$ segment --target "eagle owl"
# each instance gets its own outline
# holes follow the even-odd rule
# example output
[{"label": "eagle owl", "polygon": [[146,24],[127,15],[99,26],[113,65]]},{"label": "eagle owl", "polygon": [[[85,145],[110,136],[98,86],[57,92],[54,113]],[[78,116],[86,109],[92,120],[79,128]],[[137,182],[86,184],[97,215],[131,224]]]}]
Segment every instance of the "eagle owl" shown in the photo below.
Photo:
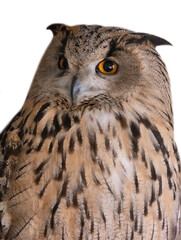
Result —
[{"label": "eagle owl", "polygon": [[48,27],[53,33],[53,38],[41,61],[23,107],[0,135],[0,239],[13,240],[118,240],[171,240],[180,239],[180,189],[181,169],[179,156],[173,134],[173,119],[169,79],[166,68],[155,48],[160,45],[169,44],[166,40],[153,35],[135,32],[115,27],[104,27],[96,25],[81,25],[72,27],[61,24],[53,24]]}]

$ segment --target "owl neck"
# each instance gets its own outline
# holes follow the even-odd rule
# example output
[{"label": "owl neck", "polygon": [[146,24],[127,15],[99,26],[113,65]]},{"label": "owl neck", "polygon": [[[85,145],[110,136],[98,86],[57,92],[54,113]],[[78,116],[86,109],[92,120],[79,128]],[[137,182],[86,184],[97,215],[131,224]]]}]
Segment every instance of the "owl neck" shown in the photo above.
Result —
[{"label": "owl neck", "polygon": [[171,102],[167,105],[162,101],[158,98],[153,99],[147,98],[143,95],[139,95],[139,97],[135,97],[129,100],[130,101],[125,101],[121,103],[126,112],[126,115],[130,116],[130,118],[134,118],[132,120],[136,119],[137,120],[142,119],[146,119],[152,124],[158,127],[162,127],[166,129],[167,132],[168,130],[170,134],[173,138],[173,116]]}]

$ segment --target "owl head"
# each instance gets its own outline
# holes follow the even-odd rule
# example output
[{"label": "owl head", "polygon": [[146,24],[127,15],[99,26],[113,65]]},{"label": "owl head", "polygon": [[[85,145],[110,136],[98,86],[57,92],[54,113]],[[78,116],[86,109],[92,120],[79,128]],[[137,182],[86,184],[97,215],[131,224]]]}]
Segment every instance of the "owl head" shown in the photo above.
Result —
[{"label": "owl head", "polygon": [[53,33],[53,38],[41,61],[35,76],[30,92],[41,92],[51,93],[51,91],[58,91],[65,95],[69,99],[73,106],[79,105],[83,100],[93,98],[99,94],[103,94],[116,99],[116,101],[126,102],[136,106],[139,108],[139,103],[152,110],[156,109],[167,114],[171,114],[171,106],[169,80],[165,66],[158,53],[155,48],[160,45],[171,45],[168,41],[153,35],[142,33],[138,33],[125,29],[114,27],[104,27],[96,25],[80,25],[71,27],[63,24],[53,24],[48,27]]}]

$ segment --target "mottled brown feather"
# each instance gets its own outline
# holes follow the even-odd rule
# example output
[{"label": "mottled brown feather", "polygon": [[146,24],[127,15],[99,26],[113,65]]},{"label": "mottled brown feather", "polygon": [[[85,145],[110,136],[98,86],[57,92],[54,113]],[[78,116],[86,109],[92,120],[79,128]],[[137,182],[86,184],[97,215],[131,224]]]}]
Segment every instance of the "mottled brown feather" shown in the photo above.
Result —
[{"label": "mottled brown feather", "polygon": [[[156,51],[148,35],[131,34],[131,31],[117,28],[84,25],[73,27],[68,27],[60,24],[49,27],[54,33],[54,38],[41,62],[26,100],[21,110],[0,135],[0,239],[34,240],[87,239],[91,240],[122,239],[146,240],[157,239],[167,239],[172,240],[179,239],[180,219],[180,161],[173,135],[173,120],[171,108],[169,79],[164,65]],[[111,77],[103,76],[98,73],[89,72],[88,65],[94,61],[100,61],[108,55],[120,63],[121,69],[118,74]],[[80,90],[77,96],[72,99],[71,90],[74,75],[84,86],[86,90],[89,85],[89,92]],[[69,71],[62,72],[57,68],[58,54],[63,51],[69,63]]]}]

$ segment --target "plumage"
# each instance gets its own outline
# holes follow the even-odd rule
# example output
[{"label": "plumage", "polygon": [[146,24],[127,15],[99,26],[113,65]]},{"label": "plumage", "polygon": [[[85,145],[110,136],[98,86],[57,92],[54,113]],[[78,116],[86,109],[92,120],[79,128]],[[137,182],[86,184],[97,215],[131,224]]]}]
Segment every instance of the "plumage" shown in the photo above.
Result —
[{"label": "plumage", "polygon": [[[152,35],[135,32],[119,28],[83,25],[71,27],[61,24],[55,24],[48,27],[53,33],[53,38],[40,63],[28,95],[22,108],[0,135],[0,239],[35,240],[75,240],[142,239],[146,240],[167,239],[171,240],[180,239],[180,184],[181,174],[180,161],[173,133],[173,119],[169,79],[165,65],[155,49],[156,45],[169,44],[166,40]],[[110,75],[103,74],[99,68],[99,63],[105,59],[109,61],[106,68]],[[115,73],[111,74],[111,67],[118,66]]]}]

